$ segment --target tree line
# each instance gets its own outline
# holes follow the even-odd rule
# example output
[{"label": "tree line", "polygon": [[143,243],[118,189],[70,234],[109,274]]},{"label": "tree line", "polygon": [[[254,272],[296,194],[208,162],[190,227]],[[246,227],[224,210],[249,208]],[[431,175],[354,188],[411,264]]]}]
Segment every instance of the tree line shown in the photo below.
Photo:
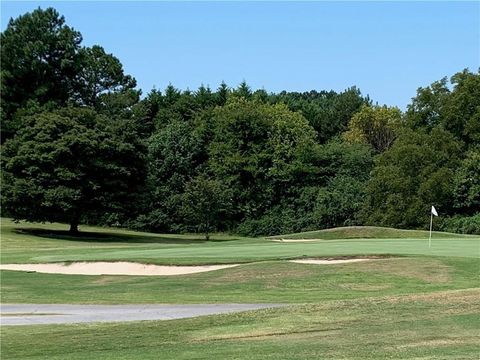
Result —
[{"label": "tree line", "polygon": [[321,91],[272,93],[262,89],[253,91],[245,81],[233,89],[223,82],[216,90],[204,85],[195,90],[180,90],[171,85],[162,91],[154,89],[142,97],[132,76],[125,74],[120,60],[99,46],[84,47],[80,33],[66,24],[64,18],[53,8],[38,9],[11,20],[1,36],[2,203],[5,216],[32,221],[56,221],[70,223],[72,232],[76,232],[80,223],[118,226],[160,232],[200,232],[225,231],[253,236],[278,234],[349,225],[371,225],[407,228],[426,228],[432,203],[441,214],[440,227],[444,230],[480,234],[480,72],[464,70],[419,89],[406,110],[376,104],[354,86],[341,92]]}]

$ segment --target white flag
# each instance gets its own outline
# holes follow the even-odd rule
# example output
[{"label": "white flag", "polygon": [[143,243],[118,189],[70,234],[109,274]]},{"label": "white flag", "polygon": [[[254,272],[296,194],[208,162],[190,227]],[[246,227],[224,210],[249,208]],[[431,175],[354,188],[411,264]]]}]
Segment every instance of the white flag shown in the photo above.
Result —
[{"label": "white flag", "polygon": [[432,205],[431,209],[431,213],[435,216],[438,216],[438,214],[434,206]]}]

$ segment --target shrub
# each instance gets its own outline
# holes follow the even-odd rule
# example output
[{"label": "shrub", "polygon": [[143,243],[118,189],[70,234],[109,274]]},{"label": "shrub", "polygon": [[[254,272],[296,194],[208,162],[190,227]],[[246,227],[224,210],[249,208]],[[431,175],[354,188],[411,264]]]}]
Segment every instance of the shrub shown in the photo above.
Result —
[{"label": "shrub", "polygon": [[480,212],[472,216],[462,216],[458,215],[448,218],[440,219],[440,229],[443,231],[467,234],[473,234],[480,235]]}]

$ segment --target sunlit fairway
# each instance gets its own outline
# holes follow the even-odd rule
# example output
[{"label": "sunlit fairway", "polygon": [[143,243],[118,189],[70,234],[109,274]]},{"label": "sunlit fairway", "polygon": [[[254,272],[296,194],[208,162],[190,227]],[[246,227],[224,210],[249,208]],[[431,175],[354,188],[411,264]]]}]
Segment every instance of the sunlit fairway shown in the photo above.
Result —
[{"label": "sunlit fairway", "polygon": [[[479,237],[434,232],[432,248],[428,247],[428,232],[388,229],[374,231],[379,237],[371,238],[371,229],[367,238],[345,238],[345,230],[313,233],[314,237],[307,237],[310,233],[278,237],[286,239],[315,238],[319,241],[301,243],[277,242],[270,238],[246,238],[223,235],[214,236],[207,242],[199,235],[160,235],[99,228],[83,227],[84,235],[78,239],[67,234],[67,226],[56,224],[42,225],[17,225],[8,220],[2,219],[2,248],[1,257],[2,263],[84,261],[95,261],[106,260],[115,261],[126,260],[159,264],[201,264],[251,262],[297,258],[301,257],[386,254],[395,255],[413,255],[475,257],[479,256]],[[349,230],[348,236],[351,237],[355,230]],[[360,229],[359,234],[365,233],[365,229]]]},{"label": "sunlit fairway", "polygon": [[[1,271],[2,303],[126,304],[131,303],[286,303],[286,308],[251,311],[239,314],[209,316],[182,320],[97,324],[2,327],[2,359],[64,359],[67,352],[69,359],[145,359],[236,358],[240,359],[359,358],[407,358],[478,359],[480,313],[479,264],[480,237],[441,233],[434,233],[432,247],[428,248],[428,233],[378,228],[347,228],[273,237],[277,239],[314,239],[309,242],[280,242],[270,238],[247,238],[218,234],[207,242],[197,235],[164,235],[82,226],[82,237],[74,238],[68,235],[66,224],[17,224],[2,218],[1,264],[82,261],[131,261],[160,264],[205,264],[244,263],[237,267],[198,274],[175,276],[92,276],[49,274],[9,271]],[[336,265],[310,265],[291,263],[287,259],[376,255],[381,258],[364,262]]]}]

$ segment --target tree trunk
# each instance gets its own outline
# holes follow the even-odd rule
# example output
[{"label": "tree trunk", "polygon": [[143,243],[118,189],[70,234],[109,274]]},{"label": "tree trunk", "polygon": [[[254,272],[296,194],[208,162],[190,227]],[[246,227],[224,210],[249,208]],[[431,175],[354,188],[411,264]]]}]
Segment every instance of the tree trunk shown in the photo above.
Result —
[{"label": "tree trunk", "polygon": [[70,222],[70,226],[69,233],[73,235],[77,235],[79,232],[78,228],[79,222],[79,220],[78,219],[74,219]]},{"label": "tree trunk", "polygon": [[209,241],[210,236],[209,235],[209,223],[208,218],[205,225],[205,237],[206,241]]}]

